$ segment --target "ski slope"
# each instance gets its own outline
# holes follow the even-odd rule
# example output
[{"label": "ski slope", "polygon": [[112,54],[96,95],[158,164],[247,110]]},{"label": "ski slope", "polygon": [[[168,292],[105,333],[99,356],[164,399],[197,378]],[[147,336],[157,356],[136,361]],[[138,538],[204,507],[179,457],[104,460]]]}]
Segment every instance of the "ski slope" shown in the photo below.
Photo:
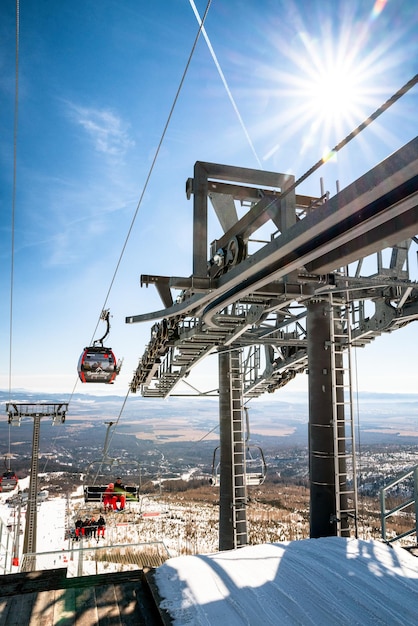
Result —
[{"label": "ski slope", "polygon": [[245,547],[237,550],[207,555],[177,557],[169,560],[156,570],[155,578],[162,600],[161,606],[169,612],[175,626],[186,625],[200,626],[228,624],[228,626],[329,625],[393,626],[397,624],[412,626],[418,624],[418,559],[401,548],[393,548],[381,542],[331,537]]},{"label": "ski slope", "polygon": [[[415,626],[418,622],[418,558],[400,547],[387,545],[380,541],[329,537],[249,546],[237,550],[190,556],[175,556],[155,570],[155,580],[161,599],[161,607],[167,610],[175,626],[274,626],[288,625],[317,626],[359,625],[364,626]],[[38,517],[37,552],[68,549],[68,541],[64,541],[66,502],[64,498],[52,498],[39,506]],[[14,513],[4,502],[7,495],[3,493],[0,502],[0,516],[4,521]],[[47,568],[62,566],[60,554],[50,554]]]}]

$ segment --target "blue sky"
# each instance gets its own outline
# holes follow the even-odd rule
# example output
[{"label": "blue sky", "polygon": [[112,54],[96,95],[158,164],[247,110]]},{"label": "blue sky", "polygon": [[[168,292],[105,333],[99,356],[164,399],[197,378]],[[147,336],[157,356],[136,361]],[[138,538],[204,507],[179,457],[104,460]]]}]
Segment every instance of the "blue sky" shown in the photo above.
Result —
[{"label": "blue sky", "polygon": [[[109,344],[125,363],[114,387],[77,384],[77,391],[125,394],[132,375],[150,337],[150,325],[125,325],[125,316],[162,308],[155,288],[139,288],[140,273],[185,276],[192,274],[192,202],[185,199],[185,183],[198,160],[291,173],[298,177],[418,72],[418,13],[414,1],[316,0],[212,0],[205,23],[206,37],[200,36],[185,74],[198,29],[195,10],[203,17],[207,2],[187,0],[20,1],[19,40],[19,85],[15,183],[14,174],[15,74],[16,70],[15,1],[5,0],[0,5],[0,261],[0,387],[70,394],[77,380],[76,365],[82,349],[91,343],[105,301],[112,314]],[[337,179],[343,188],[417,135],[418,87],[413,89],[298,189],[298,193],[320,194],[320,176],[333,195]],[[370,391],[416,392],[417,367],[412,346],[418,332],[415,325],[379,339],[356,356],[360,389]],[[302,376],[288,386],[290,390],[306,389],[306,381]],[[412,277],[416,279],[416,251],[412,252]],[[12,266],[12,224],[14,219],[14,250]],[[99,324],[95,337],[101,337],[104,326]],[[205,369],[217,362],[212,356]],[[177,92],[178,98],[167,125]]]}]

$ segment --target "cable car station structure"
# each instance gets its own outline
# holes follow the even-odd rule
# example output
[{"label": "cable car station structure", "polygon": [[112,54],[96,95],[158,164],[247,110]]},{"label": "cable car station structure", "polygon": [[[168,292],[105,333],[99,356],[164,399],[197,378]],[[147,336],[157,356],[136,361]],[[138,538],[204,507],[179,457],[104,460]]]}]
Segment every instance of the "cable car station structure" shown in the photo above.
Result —
[{"label": "cable car station structure", "polygon": [[[243,403],[266,392],[274,392],[303,371],[309,374],[310,537],[357,534],[357,498],[350,348],[366,346],[382,333],[391,332],[418,319],[418,284],[411,280],[407,254],[418,233],[418,137],[331,198],[326,192],[316,199],[296,194],[294,177],[283,174],[196,161],[193,177],[186,182],[187,198],[193,198],[193,274],[189,277],[141,275],[141,286],[154,284],[165,307],[159,311],[126,317],[127,324],[155,320],[149,342],[130,383],[130,390],[146,397],[163,398],[176,393],[176,387],[200,361],[213,352],[218,353],[220,432],[220,508],[219,549],[230,549],[247,544],[245,457]],[[208,237],[209,200],[221,226],[220,237],[210,244]],[[368,264],[371,258],[376,265],[372,273]],[[256,239],[260,227],[264,238]],[[391,251],[387,262],[384,252]]]}]

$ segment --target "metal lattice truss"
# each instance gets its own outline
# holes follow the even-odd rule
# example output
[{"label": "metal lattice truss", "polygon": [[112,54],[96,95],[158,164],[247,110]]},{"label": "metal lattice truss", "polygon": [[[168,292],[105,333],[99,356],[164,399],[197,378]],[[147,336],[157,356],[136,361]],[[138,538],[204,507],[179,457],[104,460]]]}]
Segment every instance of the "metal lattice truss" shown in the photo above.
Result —
[{"label": "metal lattice truss", "polygon": [[20,425],[22,417],[51,417],[54,424],[60,424],[65,422],[66,414],[68,410],[68,403],[36,402],[38,403],[14,402],[8,402],[6,405],[6,411],[8,414],[8,423],[14,425]]},{"label": "metal lattice truss", "polygon": [[[265,392],[273,392],[307,369],[306,306],[309,300],[328,297],[329,293],[350,311],[352,346],[365,346],[382,333],[389,332],[418,319],[418,285],[411,277],[410,254],[418,239],[418,137],[330,199],[328,192],[318,199],[296,195],[293,176],[201,162],[195,163],[194,178],[187,181],[186,192],[194,200],[193,275],[187,278],[141,275],[141,285],[155,284],[165,308],[155,312],[126,318],[127,324],[155,320],[150,339],[130,384],[130,390],[151,397],[167,397],[200,361],[213,352],[239,348],[244,349],[243,364],[244,397],[256,397]],[[208,244],[208,199],[224,232],[219,238]]]}]

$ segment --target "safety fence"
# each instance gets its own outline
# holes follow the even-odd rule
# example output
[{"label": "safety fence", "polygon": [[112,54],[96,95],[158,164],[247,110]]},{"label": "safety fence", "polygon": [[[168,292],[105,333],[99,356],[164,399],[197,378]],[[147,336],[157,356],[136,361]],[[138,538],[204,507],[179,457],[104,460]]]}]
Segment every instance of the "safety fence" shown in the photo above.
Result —
[{"label": "safety fence", "polygon": [[157,567],[162,564],[170,557],[167,547],[162,541],[154,542],[113,545],[101,545],[96,547],[84,546],[81,540],[77,545],[60,551],[40,552],[23,555],[21,564],[20,571],[35,571],[67,567],[67,577],[74,577]]},{"label": "safety fence", "polygon": [[[415,543],[418,543],[418,466],[417,466],[393,480],[380,490],[381,518],[382,537],[384,541],[391,543],[415,534]],[[391,523],[391,528],[389,529],[389,523]]]},{"label": "safety fence", "polygon": [[9,530],[6,524],[0,519],[0,574],[8,574],[12,572],[12,566],[17,562],[15,558],[15,541],[13,533]]}]

